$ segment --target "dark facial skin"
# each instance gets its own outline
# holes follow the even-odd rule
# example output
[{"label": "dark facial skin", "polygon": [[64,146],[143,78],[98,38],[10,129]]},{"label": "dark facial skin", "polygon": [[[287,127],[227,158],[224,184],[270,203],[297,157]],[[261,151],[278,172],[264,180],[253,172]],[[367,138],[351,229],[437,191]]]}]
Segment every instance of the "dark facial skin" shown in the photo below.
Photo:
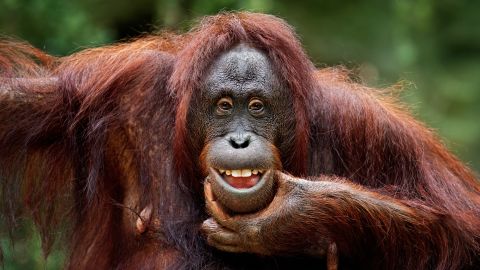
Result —
[{"label": "dark facial skin", "polygon": [[[209,245],[228,252],[244,252],[266,255],[287,253],[293,250],[304,250],[307,254],[324,255],[325,251],[324,238],[304,238],[296,239],[288,234],[299,230],[288,228],[289,222],[298,209],[302,209],[305,201],[297,192],[305,188],[296,189],[297,181],[282,172],[282,156],[291,153],[293,141],[288,140],[296,128],[291,93],[279,79],[265,54],[244,44],[240,44],[220,56],[211,66],[204,81],[204,86],[192,99],[195,110],[191,110],[189,115],[190,133],[205,144],[197,146],[201,150],[200,163],[207,178],[204,184],[206,208],[212,217],[203,222],[202,229]],[[259,180],[252,187],[244,188],[232,186],[222,169],[250,169],[263,170]],[[277,246],[278,241],[287,239],[288,245]],[[302,181],[308,186],[309,181]],[[257,101],[262,103],[258,107]]]},{"label": "dark facial skin", "polygon": [[[283,140],[284,135],[294,130],[294,120],[290,92],[278,78],[273,69],[268,58],[260,51],[244,44],[240,44],[218,57],[211,66],[205,79],[202,90],[192,99],[197,103],[192,105],[198,110],[190,112],[189,118],[192,130],[197,131],[190,133],[203,137],[204,144],[200,161],[205,174],[209,174],[209,179],[218,198],[230,209],[237,212],[247,212],[255,210],[268,203],[273,193],[274,186],[269,171],[282,169],[280,152],[287,151],[289,144]],[[232,178],[236,171],[244,169],[252,172],[251,176],[244,178]],[[237,186],[229,184],[228,179],[238,184]],[[252,178],[258,170],[258,179]],[[227,175],[231,170],[232,176]],[[250,181],[250,185],[243,183]],[[275,146],[282,145],[281,149]]]}]

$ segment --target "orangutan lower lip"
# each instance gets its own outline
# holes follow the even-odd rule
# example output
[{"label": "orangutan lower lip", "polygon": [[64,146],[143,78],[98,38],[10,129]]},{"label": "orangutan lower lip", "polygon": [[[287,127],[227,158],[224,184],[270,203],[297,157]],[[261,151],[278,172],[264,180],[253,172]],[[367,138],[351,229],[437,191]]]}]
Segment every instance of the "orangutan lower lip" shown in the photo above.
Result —
[{"label": "orangutan lower lip", "polygon": [[260,180],[265,170],[253,169],[243,169],[229,170],[219,169],[217,170],[223,179],[231,186],[238,189],[247,189],[252,187],[256,185]]}]

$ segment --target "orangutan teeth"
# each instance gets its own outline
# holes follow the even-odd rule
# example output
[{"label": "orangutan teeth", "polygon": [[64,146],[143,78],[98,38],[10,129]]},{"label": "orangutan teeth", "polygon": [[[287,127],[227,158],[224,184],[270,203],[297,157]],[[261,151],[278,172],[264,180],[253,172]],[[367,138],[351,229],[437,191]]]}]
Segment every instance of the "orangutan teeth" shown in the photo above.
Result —
[{"label": "orangutan teeth", "polygon": [[241,176],[244,177],[250,177],[252,175],[252,171],[249,169],[242,169],[241,172]]},{"label": "orangutan teeth", "polygon": [[250,177],[253,175],[263,174],[265,170],[253,169],[238,169],[232,170],[218,169],[218,171],[220,174],[224,174],[228,176],[239,177]]},{"label": "orangutan teeth", "polygon": [[232,176],[235,177],[242,177],[242,170],[232,170]]}]

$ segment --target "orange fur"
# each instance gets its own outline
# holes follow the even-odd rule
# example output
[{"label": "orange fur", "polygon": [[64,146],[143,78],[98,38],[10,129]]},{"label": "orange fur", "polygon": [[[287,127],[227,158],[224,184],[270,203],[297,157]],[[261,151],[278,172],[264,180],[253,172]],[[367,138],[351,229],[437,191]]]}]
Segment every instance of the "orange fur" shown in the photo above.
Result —
[{"label": "orange fur", "polygon": [[[66,265],[67,269],[85,269],[212,268],[267,268],[297,266],[302,257],[273,258],[223,254],[206,245],[199,232],[199,225],[206,217],[201,189],[202,174],[200,149],[195,149],[188,133],[187,115],[193,91],[198,91],[206,70],[216,56],[240,42],[256,47],[266,54],[292,93],[296,125],[290,137],[295,146],[291,153],[277,153],[283,170],[294,176],[319,176],[335,182],[344,182],[349,193],[341,193],[338,198],[326,196],[312,198],[327,215],[302,217],[288,222],[300,228],[315,227],[319,219],[327,223],[328,233],[338,245],[339,263],[358,260],[382,268],[409,268],[456,269],[475,265],[480,249],[480,186],[470,170],[448,152],[431,131],[415,120],[392,99],[351,81],[342,69],[330,68],[316,71],[290,26],[280,19],[268,15],[241,12],[224,13],[206,18],[190,32],[182,35],[167,34],[140,38],[126,43],[90,49],[62,58],[51,57],[25,44],[6,41],[0,43],[0,206],[8,229],[13,230],[22,214],[31,215],[41,234],[44,251],[47,255],[59,228],[66,227],[69,255]],[[154,231],[139,235],[133,229],[135,217],[148,205],[152,205],[152,218],[159,221]],[[291,233],[290,237],[309,237],[300,229]],[[371,251],[375,256],[361,257]]]}]

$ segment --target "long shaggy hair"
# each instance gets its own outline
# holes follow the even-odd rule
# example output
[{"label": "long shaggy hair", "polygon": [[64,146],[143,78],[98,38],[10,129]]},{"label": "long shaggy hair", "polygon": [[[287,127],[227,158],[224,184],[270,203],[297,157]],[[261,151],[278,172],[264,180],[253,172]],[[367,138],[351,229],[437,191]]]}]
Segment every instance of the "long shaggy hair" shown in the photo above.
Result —
[{"label": "long shaggy hair", "polygon": [[[333,238],[339,242],[339,252],[348,254],[342,259],[360,262],[373,267],[397,269],[457,269],[477,263],[480,246],[480,186],[470,171],[441,145],[432,133],[411,117],[392,99],[351,81],[342,68],[316,69],[306,55],[293,30],[282,20],[269,15],[242,12],[221,14],[203,19],[196,28],[183,35],[166,34],[145,37],[126,43],[85,50],[67,57],[55,58],[25,44],[3,39],[0,47],[0,211],[8,229],[14,230],[21,215],[31,216],[41,234],[43,250],[47,256],[59,229],[68,225],[66,237],[69,253],[66,269],[84,269],[94,267],[98,269],[201,268],[265,269],[301,266],[318,259],[300,257],[276,258],[220,253],[207,246],[199,233],[199,224],[206,218],[201,187],[201,168],[194,134],[189,134],[187,119],[193,92],[198,91],[206,70],[215,57],[241,42],[264,51],[292,93],[296,125],[289,136],[295,146],[290,153],[282,153],[283,170],[299,177],[324,175],[347,178],[359,190],[368,190],[380,201],[388,197],[398,200],[414,209],[412,215],[418,217],[415,229],[391,226],[392,232],[386,232],[390,217],[377,213],[375,209],[365,209],[365,214],[378,223],[368,225],[369,234],[360,243],[348,230],[348,220],[340,227],[341,217],[332,217],[327,227]],[[133,225],[139,211],[151,204],[160,229],[144,235],[136,235]],[[366,245],[357,247],[352,241]]]}]

